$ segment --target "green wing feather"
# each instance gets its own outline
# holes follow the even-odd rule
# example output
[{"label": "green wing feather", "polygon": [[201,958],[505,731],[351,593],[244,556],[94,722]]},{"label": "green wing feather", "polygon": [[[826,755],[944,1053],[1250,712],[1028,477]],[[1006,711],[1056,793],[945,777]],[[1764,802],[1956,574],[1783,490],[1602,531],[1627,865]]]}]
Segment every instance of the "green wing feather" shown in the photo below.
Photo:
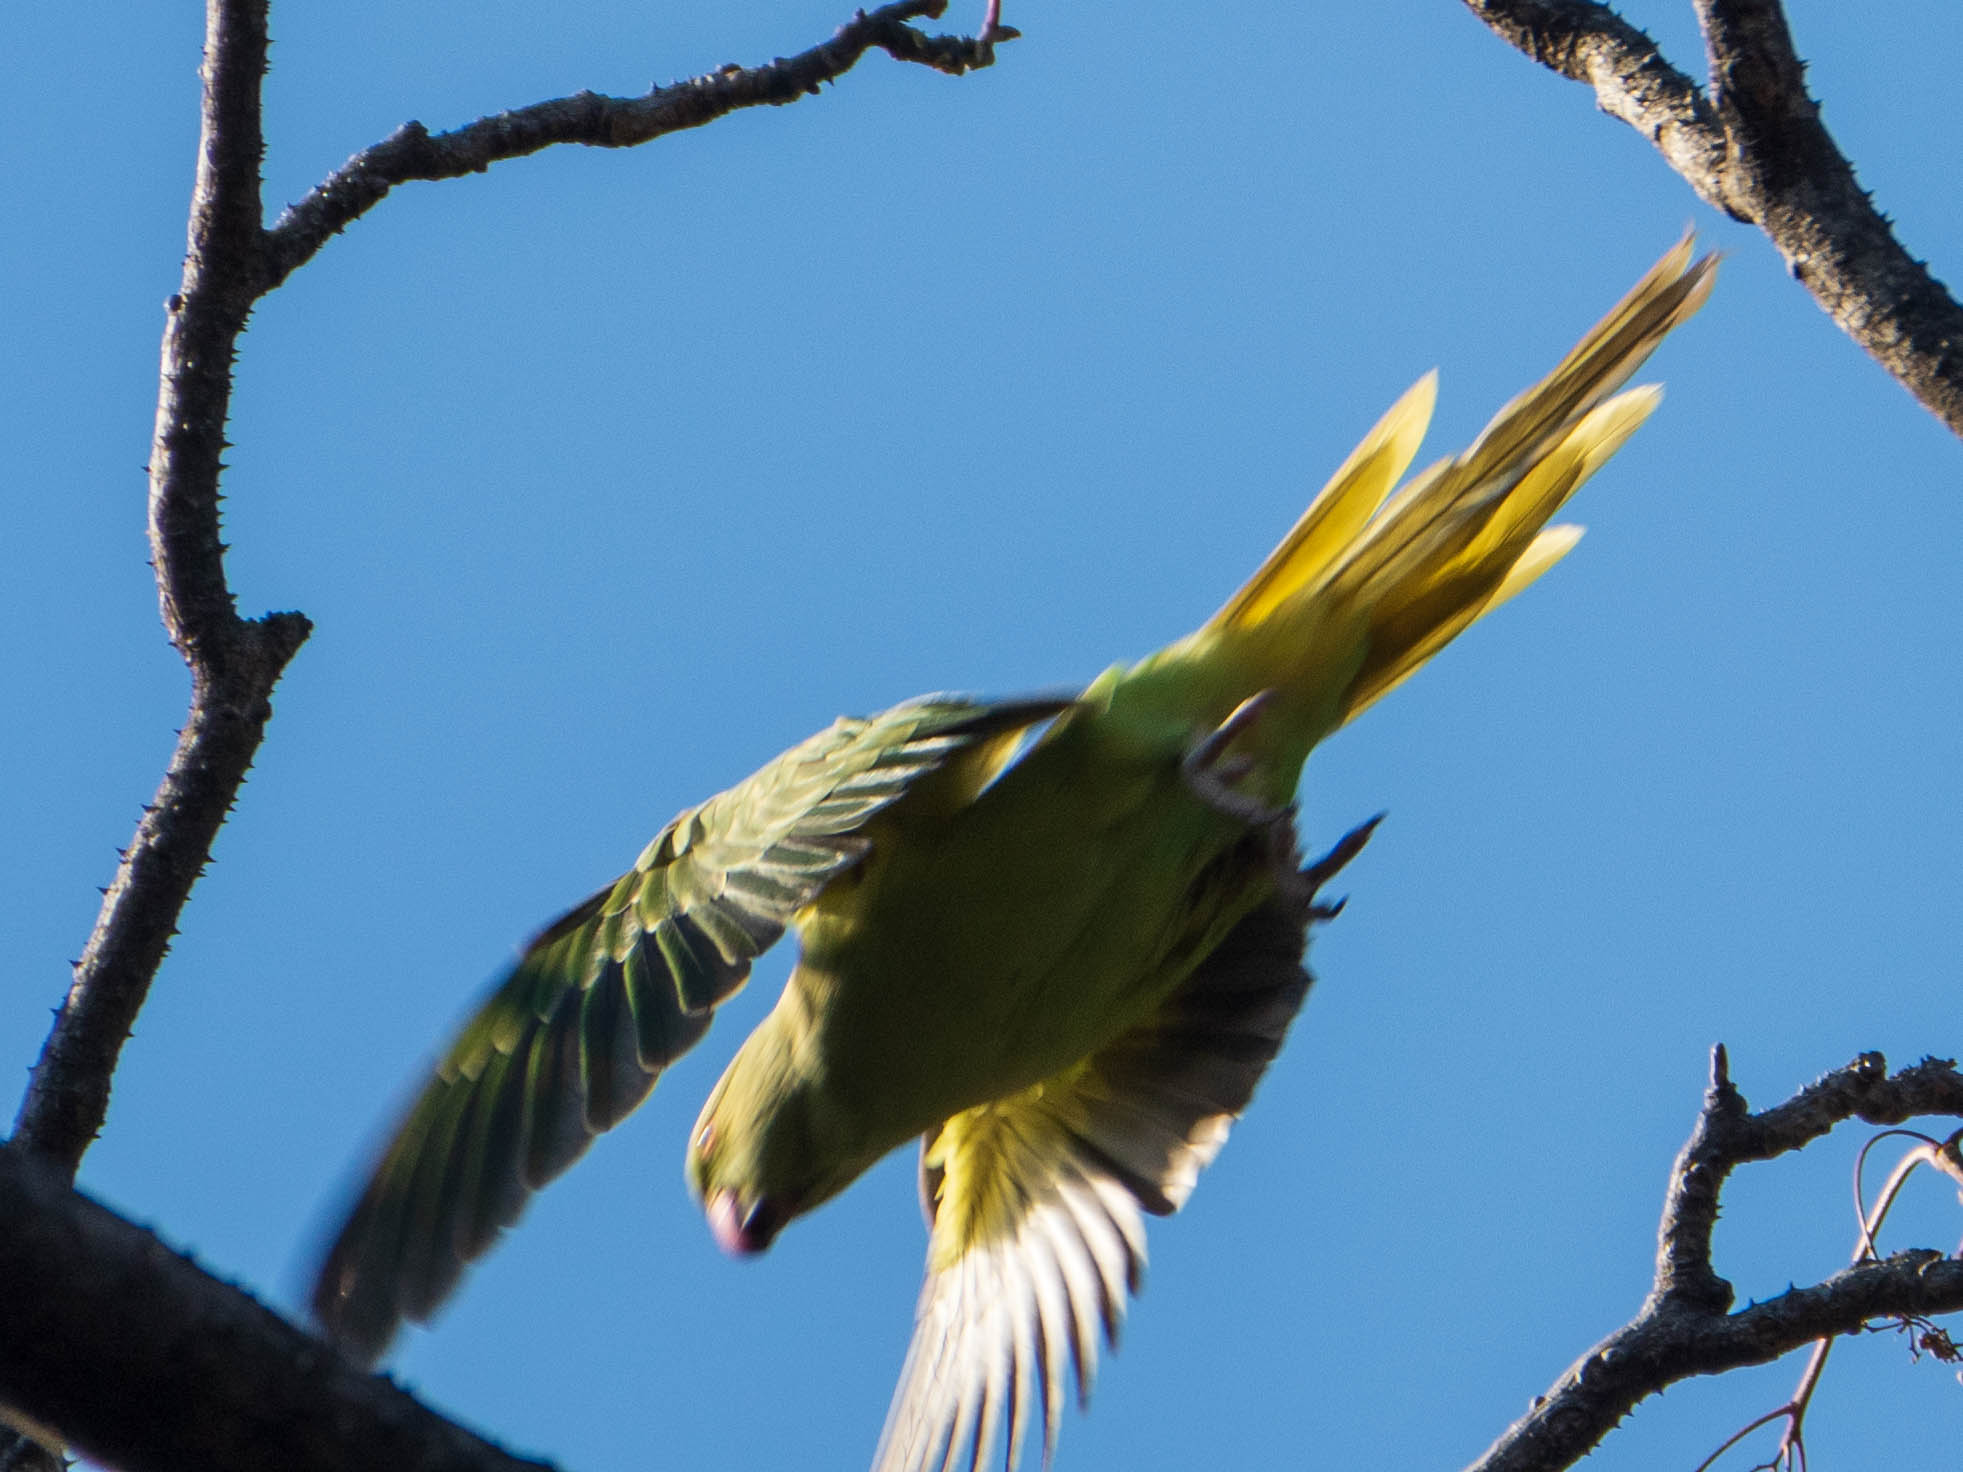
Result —
[{"label": "green wing feather", "polygon": [[365,1360],[378,1357],[403,1319],[426,1319],[450,1293],[467,1263],[487,1251],[529,1198],[646,1098],[660,1073],[707,1032],[715,1008],[744,984],[753,961],[779,939],[801,909],[866,853],[866,822],[964,755],[991,765],[1018,733],[1063,709],[1062,697],[991,703],[938,695],[907,703],[867,719],[842,719],[774,760],[744,782],[677,816],[648,844],[632,870],[543,930],[459,1033],[383,1154],[323,1263],[311,1304],[328,1335]]},{"label": "green wing feather", "polygon": [[1302,959],[1309,923],[1335,912],[1316,903],[1315,892],[1367,842],[1374,820],[1351,833],[1325,858],[1245,917],[1153,1016],[1060,1077],[952,1118],[922,1141],[921,1191],[931,1227],[928,1270],[910,1346],[873,1472],[951,1472],[997,1459],[1013,1470],[1030,1426],[1041,1423],[1045,1465],[1054,1453],[1065,1399],[1088,1400],[1101,1341],[1113,1344],[1145,1266],[1144,1215],[1168,1215],[1183,1205],[1203,1167],[1213,1159],[1275,1055],[1311,984]]}]

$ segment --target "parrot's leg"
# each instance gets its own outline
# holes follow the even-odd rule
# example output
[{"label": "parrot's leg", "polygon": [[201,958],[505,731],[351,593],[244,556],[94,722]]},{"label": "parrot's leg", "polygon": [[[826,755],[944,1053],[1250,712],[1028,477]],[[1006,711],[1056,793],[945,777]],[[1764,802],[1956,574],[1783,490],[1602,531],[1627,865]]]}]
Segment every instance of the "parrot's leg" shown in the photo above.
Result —
[{"label": "parrot's leg", "polygon": [[1246,774],[1251,765],[1245,757],[1228,757],[1225,751],[1235,738],[1254,724],[1274,696],[1273,690],[1263,690],[1241,702],[1215,729],[1194,745],[1181,759],[1182,776],[1190,789],[1210,808],[1253,826],[1272,826],[1287,819],[1290,809],[1271,807],[1232,789],[1229,784]]}]

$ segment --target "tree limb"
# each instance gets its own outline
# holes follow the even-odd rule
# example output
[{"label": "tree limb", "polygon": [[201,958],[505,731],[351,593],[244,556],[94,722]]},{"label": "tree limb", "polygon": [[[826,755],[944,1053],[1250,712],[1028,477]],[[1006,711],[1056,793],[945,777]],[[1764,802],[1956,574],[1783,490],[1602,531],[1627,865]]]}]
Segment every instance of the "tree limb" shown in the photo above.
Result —
[{"label": "tree limb", "polygon": [[0,1379],[0,1401],[92,1457],[128,1472],[351,1472],[549,1472],[547,1464],[519,1459],[444,1419],[386,1380],[352,1368],[331,1349],[161,1243],[156,1237],[70,1189],[59,1175],[14,1148],[0,1146]]},{"label": "tree limb", "polygon": [[448,133],[431,134],[418,121],[405,124],[388,138],[358,153],[283,214],[267,236],[268,267],[276,284],[401,183],[457,177],[558,144],[629,148],[668,134],[699,127],[742,108],[792,103],[838,79],[872,49],[953,75],[993,64],[993,39],[1015,34],[1000,28],[979,38],[927,35],[906,23],[917,17],[939,18],[947,0],[897,0],[870,12],[860,11],[829,40],[792,57],[749,68],[730,66],[629,99],[584,92],[490,116]]},{"label": "tree limb", "polygon": [[1890,1125],[1918,1115],[1963,1115],[1963,1077],[1948,1060],[1927,1060],[1890,1077],[1881,1054],[1864,1054],[1771,1109],[1753,1115],[1729,1079],[1725,1049],[1714,1049],[1712,1079],[1693,1130],[1673,1169],[1659,1228],[1658,1260],[1652,1289],[1636,1318],[1588,1352],[1473,1464],[1469,1472],[1557,1472],[1579,1461],[1642,1400],[1685,1378],[1770,1362],[1813,1341],[1858,1330],[1870,1319],[1963,1312],[1963,1263],[1927,1249],[1856,1264],[1823,1281],[1729,1313],[1734,1292],[1711,1263],[1711,1238],[1723,1183],[1736,1166],[1797,1150],[1849,1118]]},{"label": "tree limb", "polygon": [[170,765],[117,869],[16,1118],[13,1141],[72,1176],[102,1124],[117,1058],[264,732],[272,687],[311,629],[305,617],[289,612],[246,621],[236,611],[223,566],[218,490],[236,340],[264,283],[259,246],[260,86],[266,62],[265,0],[209,0],[199,152],[181,291],[171,301],[163,347],[160,391],[150,466],[149,533],[164,625],[193,675],[191,709]]},{"label": "tree limb", "polygon": [[712,121],[742,107],[792,102],[847,72],[869,48],[953,74],[990,64],[1002,27],[978,39],[925,35],[905,22],[943,13],[946,0],[902,0],[854,17],[831,40],[791,58],[752,68],[730,67],[629,100],[586,93],[487,118],[452,133],[431,136],[414,123],[352,159],[267,230],[261,226],[261,88],[267,57],[267,0],[208,0],[203,111],[187,253],[180,291],[170,302],[150,471],[150,537],[165,626],[192,671],[192,706],[169,768],[119,865],[16,1119],[14,1141],[73,1173],[105,1118],[116,1060],[264,733],[273,687],[312,627],[296,612],[241,620],[225,577],[218,494],[236,344],[255,303],[399,182],[457,176],[561,142],[623,147]]},{"label": "tree limb", "polygon": [[[400,181],[457,175],[561,141],[623,146],[710,121],[740,107],[793,101],[845,73],[870,48],[954,74],[992,62],[993,43],[1014,33],[993,27],[978,40],[926,36],[904,23],[914,16],[942,14],[946,0],[905,0],[854,18],[828,42],[791,59],[749,69],[732,67],[628,101],[586,94],[483,120],[452,134],[431,137],[415,124],[350,161],[270,230],[263,228],[261,90],[267,64],[267,0],[207,0],[198,158],[180,289],[168,304],[149,477],[149,533],[163,624],[191,672],[191,707],[168,768],[120,861],[15,1120],[12,1143],[69,1181],[104,1122],[119,1054],[264,736],[273,688],[312,628],[298,612],[241,619],[225,574],[219,489],[237,342],[256,302]],[[8,1313],[0,1354],[40,1353],[42,1329]],[[11,1469],[34,1457],[0,1429],[0,1460]],[[369,1465],[402,1465],[378,1456]],[[260,1465],[302,1465],[276,1458]]]},{"label": "tree limb", "polygon": [[1692,0],[1704,31],[1711,82],[1704,91],[1667,62],[1648,36],[1594,0],[1463,0],[1502,39],[1551,70],[1593,87],[1601,108],[1639,130],[1704,200],[1735,218],[1758,226],[1778,248],[1790,270],[1835,322],[1953,432],[1963,437],[1963,308],[1902,248],[1820,120],[1779,0]]}]

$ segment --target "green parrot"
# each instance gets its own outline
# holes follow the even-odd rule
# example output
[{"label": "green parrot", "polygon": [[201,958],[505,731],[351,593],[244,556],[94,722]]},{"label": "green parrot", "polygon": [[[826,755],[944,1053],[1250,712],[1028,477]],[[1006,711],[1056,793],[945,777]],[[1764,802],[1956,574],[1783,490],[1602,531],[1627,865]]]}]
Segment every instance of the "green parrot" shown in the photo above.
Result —
[{"label": "green parrot", "polygon": [[327,1334],[364,1362],[379,1356],[403,1319],[426,1320],[537,1191],[634,1109],[788,928],[801,950],[782,995],[715,1084],[686,1148],[686,1176],[723,1248],[750,1255],[903,1143],[918,1138],[930,1246],[914,1335],[875,1461],[878,1472],[971,1467],[1002,1449],[1009,1467],[1038,1423],[1048,1461],[1066,1397],[1087,1397],[1101,1342],[1113,1342],[1144,1262],[1143,1217],[1177,1210],[1247,1104],[1310,985],[1301,961],[1309,924],[1332,913],[1316,890],[1362,843],[1368,824],[1306,871],[1295,860],[1292,801],[1309,750],[1569,551],[1580,531],[1548,520],[1656,407],[1657,388],[1618,391],[1665,335],[1704,303],[1715,269],[1684,240],[1543,379],[1502,409],[1471,446],[1392,490],[1416,454],[1435,398],[1429,374],[1390,408],[1246,585],[1195,633],[1070,695],[993,701],[937,694],[830,726],[662,828],[629,871],[542,931],[458,1035],[379,1160],[322,1265],[311,1306]]}]

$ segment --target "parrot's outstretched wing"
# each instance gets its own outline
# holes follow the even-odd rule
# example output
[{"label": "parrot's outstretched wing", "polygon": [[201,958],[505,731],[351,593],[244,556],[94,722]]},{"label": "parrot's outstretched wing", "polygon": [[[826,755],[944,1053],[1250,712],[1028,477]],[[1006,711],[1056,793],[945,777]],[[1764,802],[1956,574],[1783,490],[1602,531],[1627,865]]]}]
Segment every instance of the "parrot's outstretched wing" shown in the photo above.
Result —
[{"label": "parrot's outstretched wing", "polygon": [[378,1357],[403,1319],[425,1319],[451,1291],[465,1264],[487,1251],[529,1198],[646,1098],[660,1072],[705,1034],[715,1008],[743,985],[754,959],[781,937],[797,912],[867,852],[866,823],[931,775],[963,767],[965,781],[982,780],[1007,757],[1021,733],[1069,705],[1063,697],[987,703],[958,697],[927,697],[867,719],[843,719],[780,756],[742,783],[675,817],[648,845],[631,871],[541,932],[462,1030],[409,1110],[325,1257],[311,1308],[328,1335],[364,1361]]},{"label": "parrot's outstretched wing", "polygon": [[1243,920],[1152,1017],[1059,1078],[956,1116],[923,1140],[921,1193],[931,1224],[928,1270],[910,1348],[874,1463],[875,1472],[953,1472],[997,1460],[998,1438],[1007,1438],[1003,1464],[1013,1470],[1030,1425],[1040,1423],[1046,1465],[1055,1446],[1065,1397],[1088,1399],[1101,1340],[1113,1343],[1145,1263],[1144,1214],[1168,1215],[1184,1204],[1200,1170],[1213,1159],[1278,1049],[1311,984],[1302,957],[1309,923],[1335,912],[1315,902],[1315,890],[1354,856],[1375,826],[1373,819]]}]

